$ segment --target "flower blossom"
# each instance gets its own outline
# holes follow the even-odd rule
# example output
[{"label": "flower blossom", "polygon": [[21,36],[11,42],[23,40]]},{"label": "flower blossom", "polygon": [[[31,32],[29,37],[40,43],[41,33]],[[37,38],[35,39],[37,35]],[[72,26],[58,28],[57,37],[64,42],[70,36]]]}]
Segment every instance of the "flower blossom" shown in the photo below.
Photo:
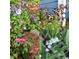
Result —
[{"label": "flower blossom", "polygon": [[54,37],[56,38],[51,38],[51,40],[49,42],[53,44],[54,43],[56,43],[60,41],[58,38],[59,37]]},{"label": "flower blossom", "polygon": [[50,46],[49,47],[54,43],[56,43],[60,41],[58,38],[59,37],[54,37],[56,38],[52,38],[48,41],[46,41],[46,45]]},{"label": "flower blossom", "polygon": [[16,7],[15,5],[14,9],[15,15],[16,15],[20,16],[22,12],[21,6]]},{"label": "flower blossom", "polygon": [[22,5],[26,7],[26,3],[27,4],[25,1],[21,1]]},{"label": "flower blossom", "polygon": [[45,51],[48,52],[49,52],[49,49],[47,47]]},{"label": "flower blossom", "polygon": [[21,43],[27,42],[25,41],[28,39],[23,38],[16,38],[16,42]]}]

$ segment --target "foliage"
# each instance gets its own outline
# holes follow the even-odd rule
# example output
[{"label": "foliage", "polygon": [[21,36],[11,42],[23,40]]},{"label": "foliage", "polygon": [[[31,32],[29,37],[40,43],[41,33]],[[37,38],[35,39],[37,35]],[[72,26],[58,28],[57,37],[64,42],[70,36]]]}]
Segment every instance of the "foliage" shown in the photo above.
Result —
[{"label": "foliage", "polygon": [[[26,43],[20,44],[22,43],[17,43],[15,39],[19,37],[23,37],[24,35],[23,30],[25,29],[23,28],[30,29],[30,31],[35,29],[37,30],[45,36],[48,36],[49,37],[48,41],[49,40],[53,37],[54,39],[54,37],[58,37],[60,41],[60,42],[53,44],[52,45],[52,49],[51,47],[52,54],[50,53],[48,53],[45,51],[46,47],[43,43],[43,41],[44,40],[46,39],[44,38],[42,38],[44,39],[40,41],[40,50],[39,55],[43,56],[42,57],[42,59],[53,59],[57,58],[62,59],[62,58],[64,59],[65,57],[65,55],[64,50],[68,49],[68,47],[67,42],[68,42],[66,34],[67,28],[64,28],[64,30],[60,32],[61,28],[62,30],[60,22],[57,20],[59,19],[56,15],[51,17],[53,17],[51,20],[51,22],[47,17],[46,19],[47,15],[46,17],[44,13],[42,10],[37,10],[38,13],[34,12],[35,13],[31,13],[27,7],[26,5],[26,7],[22,7],[22,13],[18,16],[13,14],[15,14],[15,13],[13,9],[14,6],[17,6],[21,3],[20,0],[10,0],[11,7],[11,11],[10,15],[11,23],[10,21],[11,27],[10,32],[11,36],[9,37],[11,37],[10,44],[10,53],[11,57],[9,58],[14,59],[17,57],[17,54],[22,54],[23,58],[24,59],[28,59],[29,48],[31,45],[32,44],[31,41],[27,41]],[[31,3],[35,3],[39,4],[41,2],[38,0],[28,0],[30,1],[26,2],[27,4]],[[38,56],[35,58],[39,59],[39,56]],[[33,16],[34,18],[31,17]],[[46,29],[46,33],[45,31]],[[62,56],[64,57],[61,57]]]}]

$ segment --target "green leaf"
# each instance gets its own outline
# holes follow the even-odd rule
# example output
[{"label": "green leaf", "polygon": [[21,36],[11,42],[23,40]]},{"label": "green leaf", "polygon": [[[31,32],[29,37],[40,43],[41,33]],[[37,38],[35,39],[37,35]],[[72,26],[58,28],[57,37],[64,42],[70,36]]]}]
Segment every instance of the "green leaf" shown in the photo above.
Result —
[{"label": "green leaf", "polygon": [[69,48],[69,31],[68,29],[65,37],[66,44]]}]

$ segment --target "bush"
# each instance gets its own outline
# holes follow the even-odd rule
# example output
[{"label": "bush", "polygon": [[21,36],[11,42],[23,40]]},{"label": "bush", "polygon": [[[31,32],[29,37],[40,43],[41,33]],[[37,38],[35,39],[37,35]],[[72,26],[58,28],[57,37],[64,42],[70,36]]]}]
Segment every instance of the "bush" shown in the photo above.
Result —
[{"label": "bush", "polygon": [[[39,9],[39,5],[40,1],[38,0],[34,0],[25,2],[27,1],[25,0],[26,1],[14,0],[10,0],[11,9],[10,18],[11,20],[10,25],[11,23],[10,34],[11,34],[10,37],[11,37],[10,44],[10,54],[11,58],[10,56],[11,59],[20,58],[25,59],[29,59],[29,50],[33,43],[32,44],[32,40],[34,39],[30,38],[27,40],[24,38],[25,32],[30,32],[34,30],[37,30],[39,33],[39,38],[41,34],[42,37],[41,40],[38,41],[40,42],[36,41],[34,42],[38,42],[39,46],[40,44],[39,48],[40,48],[38,55],[34,57],[37,59],[43,58],[44,59],[50,59],[54,58],[53,59],[57,58],[61,59],[63,58],[63,59],[65,58],[65,54],[64,50],[68,50],[67,41],[65,39],[66,34],[67,30],[67,28],[63,28],[65,29],[63,31],[59,31],[62,29],[61,26],[60,22],[58,21],[59,17],[55,15],[54,17],[53,15],[51,19],[47,18],[48,17],[44,15],[46,14],[43,12],[44,11]],[[45,44],[48,44],[45,42],[49,42],[52,40],[54,42],[56,43],[54,43],[50,42],[53,43],[51,44],[51,48],[46,47],[49,46]],[[15,41],[18,39],[20,41]],[[26,41],[23,41],[24,40]],[[47,49],[49,50],[46,50]]]}]

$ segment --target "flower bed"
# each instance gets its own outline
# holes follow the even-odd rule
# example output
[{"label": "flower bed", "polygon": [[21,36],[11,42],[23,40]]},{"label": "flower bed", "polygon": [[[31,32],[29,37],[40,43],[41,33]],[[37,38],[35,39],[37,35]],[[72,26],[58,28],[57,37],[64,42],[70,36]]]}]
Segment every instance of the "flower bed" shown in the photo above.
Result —
[{"label": "flower bed", "polygon": [[11,22],[10,21],[11,26],[10,31],[11,33],[10,38],[11,36],[10,45],[10,55],[11,57],[9,58],[14,59],[35,59],[33,58],[38,59],[63,59],[68,58],[68,31],[67,33],[68,29],[68,25],[67,25],[64,27],[63,28],[59,20],[59,16],[55,15],[57,14],[51,15],[49,16],[48,14],[47,17],[45,11],[41,10],[39,7],[40,0],[31,0],[33,1],[29,0],[31,1],[26,0],[28,1],[24,0],[10,0],[11,4],[10,2],[11,10],[10,16]]}]

